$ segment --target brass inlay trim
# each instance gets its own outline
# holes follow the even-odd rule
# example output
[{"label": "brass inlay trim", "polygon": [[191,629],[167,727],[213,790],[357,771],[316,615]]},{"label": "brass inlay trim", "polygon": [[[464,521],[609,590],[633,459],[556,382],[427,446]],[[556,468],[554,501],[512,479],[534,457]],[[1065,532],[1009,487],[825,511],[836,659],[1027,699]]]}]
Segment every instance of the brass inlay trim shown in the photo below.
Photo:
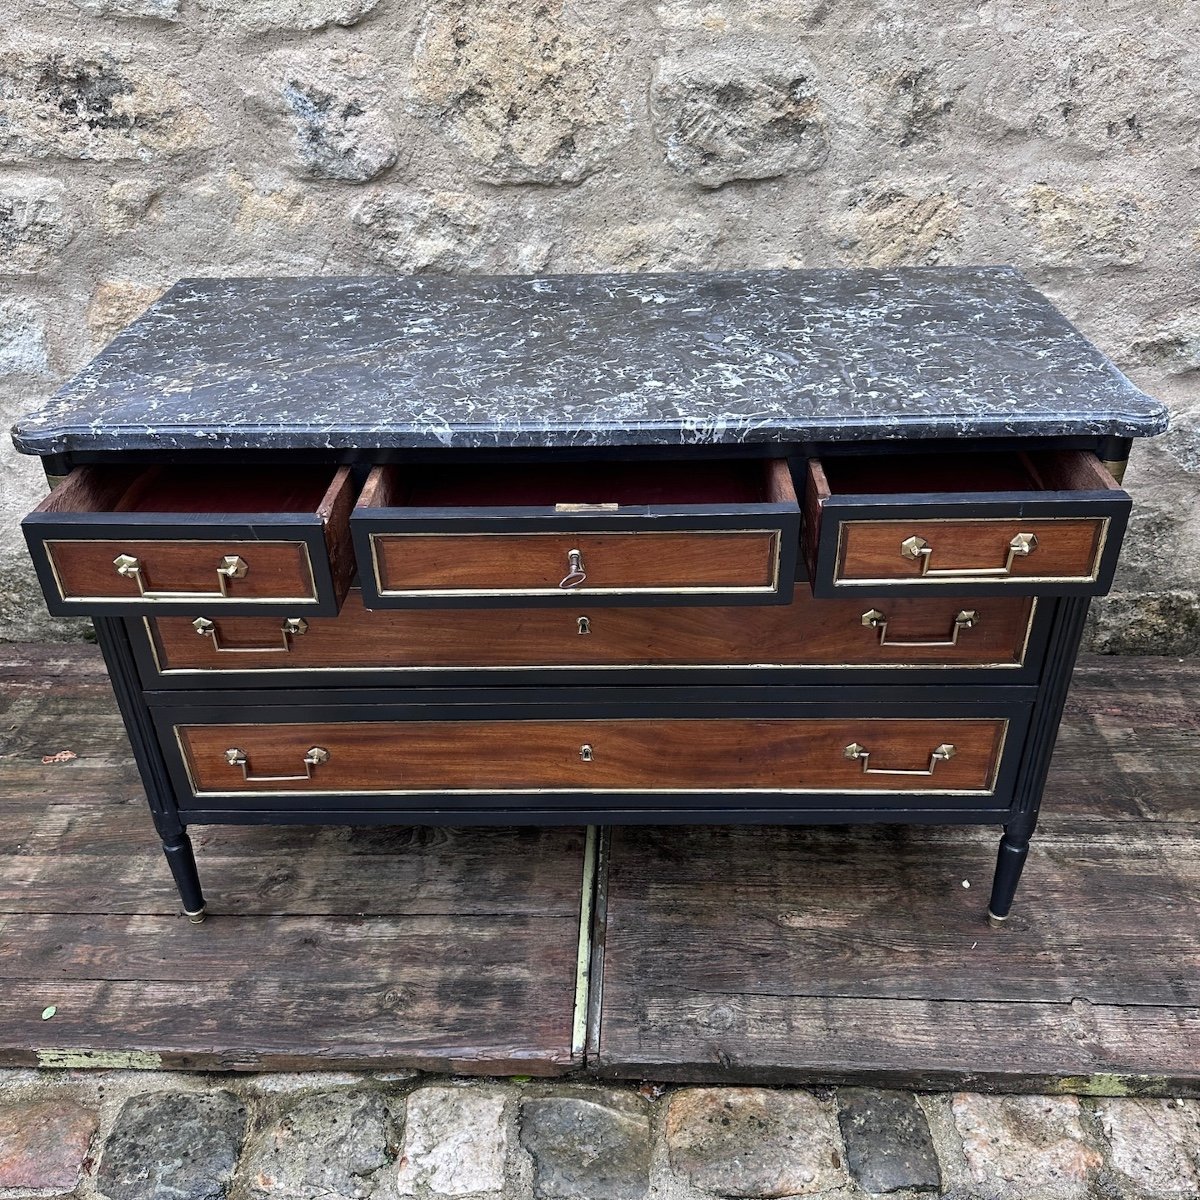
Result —
[{"label": "brass inlay trim", "polygon": [[[713,594],[771,594],[778,591],[782,543],[781,529],[775,528],[688,529],[670,530],[535,530],[527,532],[452,532],[412,533],[393,531],[370,531],[369,536],[373,575],[379,597],[474,597],[561,596]],[[772,542],[769,583],[762,585],[703,585],[680,587],[657,585],[641,587],[575,587],[566,592],[558,586],[542,588],[511,588],[405,589],[385,588],[382,581],[378,549],[378,539],[481,537],[514,538],[555,537],[570,541],[582,536],[655,537],[730,535],[770,535]]]},{"label": "brass inlay trim", "polygon": [[834,663],[640,663],[595,664],[580,662],[566,664],[525,663],[513,665],[429,665],[319,666],[299,667],[282,663],[277,666],[248,667],[222,664],[210,667],[164,667],[160,647],[149,617],[142,618],[156,672],[162,676],[223,674],[227,673],[269,675],[284,671],[319,674],[332,672],[364,673],[476,671],[491,672],[516,672],[534,670],[561,671],[595,670],[601,671],[640,670],[678,671],[713,670],[990,670],[1013,670],[1022,668],[1026,663],[1039,600],[1033,597],[1016,661],[971,663],[894,663],[890,662]]},{"label": "brass inlay trim", "polygon": [[1013,517],[995,517],[917,518],[911,521],[903,518],[886,518],[855,520],[840,520],[834,567],[834,586],[860,588],[874,586],[884,587],[913,584],[940,586],[977,582],[989,585],[1056,583],[1091,583],[1097,581],[1112,518],[1083,514],[1069,517],[1031,517],[1026,520],[1041,522],[1074,522],[1089,521],[1097,523],[1099,530],[1090,575],[1055,576],[1033,573],[1021,576],[989,574],[989,569],[980,569],[975,580],[965,574],[954,578],[923,575],[897,575],[878,578],[843,578],[846,531],[851,525],[891,525],[901,528],[927,527],[933,525],[958,524],[988,524],[1011,523],[1022,519]]},{"label": "brass inlay trim", "polygon": [[132,602],[152,604],[164,601],[176,603],[193,597],[188,596],[120,595],[80,596],[66,594],[52,548],[60,545],[83,544],[94,545],[100,541],[119,542],[123,540],[168,545],[211,543],[216,542],[231,548],[288,547],[300,547],[303,552],[303,565],[308,577],[310,594],[302,596],[270,596],[261,598],[228,596],[215,593],[203,597],[206,603],[211,602],[218,605],[233,604],[251,604],[276,606],[291,604],[313,604],[320,599],[308,543],[302,540],[241,541],[225,541],[216,537],[194,538],[137,537],[136,533],[125,539],[118,537],[90,538],[61,538],[43,539],[42,543],[61,601],[73,603],[95,603]]},{"label": "brass inlay trim", "polygon": [[[197,787],[190,760],[182,739],[182,729],[208,727],[260,729],[311,728],[314,724],[329,725],[372,722],[294,722],[265,725],[260,722],[217,722],[172,726],[173,735],[191,792],[197,798],[226,798],[317,795],[335,797],[366,795],[410,796],[415,795],[540,795],[544,794],[599,795],[645,794],[652,795],[820,795],[843,790],[848,793],[868,795],[928,795],[993,796],[1006,746],[1010,723],[1008,718],[931,718],[922,718],[938,728],[967,721],[991,720],[1000,722],[999,738],[994,741],[990,775],[984,789],[929,788],[921,789],[875,787],[866,788],[806,787],[791,788],[747,787],[698,788],[694,787],[519,787],[406,789],[386,788],[275,790],[260,792],[251,789],[203,791]],[[599,718],[590,724],[645,724],[648,718]],[[851,718],[857,724],[914,719],[893,717]],[[768,722],[802,721],[806,718],[750,718]],[[468,726],[475,722],[458,719],[438,724]],[[524,723],[522,719],[498,718],[516,725]],[[717,720],[744,720],[748,718],[731,717]],[[813,720],[826,720],[830,718],[807,718]]]},{"label": "brass inlay trim", "polygon": [[1117,484],[1123,483],[1129,459],[1115,460],[1110,460],[1100,459],[1100,465],[1107,470]]}]

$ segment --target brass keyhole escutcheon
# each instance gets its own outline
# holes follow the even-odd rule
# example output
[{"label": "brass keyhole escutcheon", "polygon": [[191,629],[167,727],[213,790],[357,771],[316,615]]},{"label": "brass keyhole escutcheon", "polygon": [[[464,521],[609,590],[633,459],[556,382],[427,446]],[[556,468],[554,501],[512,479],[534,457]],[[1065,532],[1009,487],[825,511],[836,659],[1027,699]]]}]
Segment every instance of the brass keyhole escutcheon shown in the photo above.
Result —
[{"label": "brass keyhole escutcheon", "polygon": [[585,762],[589,762],[593,761],[593,750],[591,744],[583,744],[580,748],[580,759]]},{"label": "brass keyhole escutcheon", "polygon": [[579,635],[585,635],[590,634],[590,619],[586,616],[579,616],[577,619],[577,629]]}]

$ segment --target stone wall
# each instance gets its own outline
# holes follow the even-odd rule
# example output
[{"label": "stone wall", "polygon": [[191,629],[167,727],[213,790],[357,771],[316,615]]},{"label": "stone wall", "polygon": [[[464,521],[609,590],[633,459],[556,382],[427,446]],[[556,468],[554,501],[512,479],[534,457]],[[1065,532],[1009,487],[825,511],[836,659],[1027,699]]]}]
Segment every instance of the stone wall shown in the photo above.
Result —
[{"label": "stone wall", "polygon": [[[181,274],[578,271],[851,264],[1016,263],[1142,385],[1173,405],[1174,431],[1138,450],[1128,481],[1139,499],[1115,595],[1095,608],[1092,643],[1099,649],[1184,653],[1200,650],[1200,217],[1195,198],[1200,172],[1200,7],[1191,0],[779,0],[433,0],[15,0],[8,0],[0,73],[0,418],[29,409]],[[0,637],[80,636],[82,625],[45,618],[14,523],[43,491],[36,463],[0,448]]]}]

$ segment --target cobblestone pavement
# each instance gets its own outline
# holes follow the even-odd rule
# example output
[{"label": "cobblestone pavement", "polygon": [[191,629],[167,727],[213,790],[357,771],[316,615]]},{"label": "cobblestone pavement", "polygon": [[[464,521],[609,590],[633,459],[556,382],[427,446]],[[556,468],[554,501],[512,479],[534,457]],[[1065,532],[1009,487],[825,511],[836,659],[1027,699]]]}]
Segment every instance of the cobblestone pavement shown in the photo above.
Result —
[{"label": "cobblestone pavement", "polygon": [[706,1200],[713,1197],[950,1197],[954,1200],[1175,1200],[1200,1196],[1200,1100],[920,1094],[859,1089],[817,1090],[717,1087],[597,1086],[566,1081],[460,1080],[405,1073],[217,1076],[88,1071],[0,1071],[0,1196],[178,1200],[339,1200],[457,1197],[478,1200]]}]

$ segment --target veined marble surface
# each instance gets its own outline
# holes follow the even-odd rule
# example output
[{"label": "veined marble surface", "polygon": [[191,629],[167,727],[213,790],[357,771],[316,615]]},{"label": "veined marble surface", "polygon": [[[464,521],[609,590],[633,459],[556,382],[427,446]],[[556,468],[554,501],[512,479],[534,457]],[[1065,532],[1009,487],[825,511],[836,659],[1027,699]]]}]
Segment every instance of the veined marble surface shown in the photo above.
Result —
[{"label": "veined marble surface", "polygon": [[1135,387],[1013,268],[989,267],[501,277],[450,277],[190,279],[179,283],[13,433],[18,449],[40,455],[85,450],[307,449],[753,443],[970,436],[1151,435],[1166,428],[1166,409]]}]

